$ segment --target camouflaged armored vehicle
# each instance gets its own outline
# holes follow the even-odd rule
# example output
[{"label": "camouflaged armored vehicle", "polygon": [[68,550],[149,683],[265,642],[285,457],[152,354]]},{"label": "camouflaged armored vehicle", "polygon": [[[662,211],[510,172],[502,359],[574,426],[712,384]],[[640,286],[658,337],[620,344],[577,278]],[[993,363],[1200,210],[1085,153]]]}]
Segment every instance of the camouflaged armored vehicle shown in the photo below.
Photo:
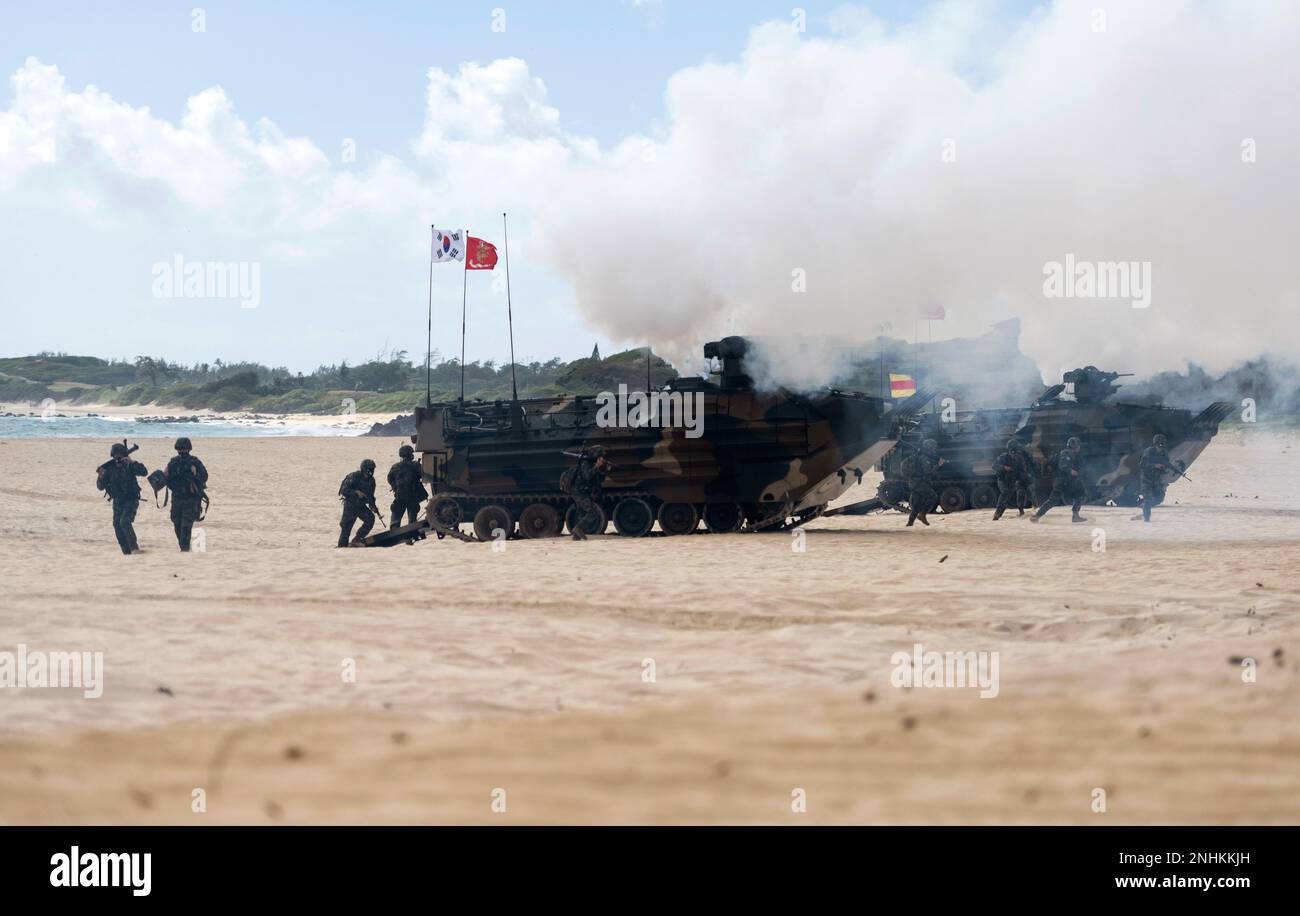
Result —
[{"label": "camouflaged armored vehicle", "polygon": [[[604,531],[610,521],[621,536],[644,536],[656,526],[669,535],[692,533],[702,523],[710,532],[783,528],[801,524],[817,516],[897,444],[889,432],[925,405],[929,396],[920,392],[898,408],[874,397],[834,390],[807,395],[756,389],[743,364],[749,344],[743,337],[730,337],[705,345],[704,355],[720,362],[720,371],[709,379],[682,377],[657,390],[482,403],[439,404],[417,409],[415,447],[421,454],[425,483],[431,494],[425,521],[415,526],[462,538],[461,525],[469,522],[480,541],[516,534],[528,538],[554,537],[573,525],[573,500],[562,492],[558,481],[584,448],[601,445],[613,467],[605,480],[601,519],[588,533]],[[397,529],[367,539],[377,547],[422,535],[419,531]]]},{"label": "camouflaged armored vehicle", "polygon": [[[985,409],[960,412],[947,423],[940,412],[904,417],[900,447],[887,455],[882,463],[884,475],[875,500],[849,507],[843,514],[859,514],[881,508],[906,509],[908,488],[902,477],[902,461],[928,437],[937,440],[944,463],[939,469],[938,499],[945,512],[994,507],[998,494],[992,463],[1012,436],[1024,443],[1037,474],[1032,493],[1037,503],[1045,501],[1051,489],[1050,460],[1072,435],[1080,438],[1089,502],[1133,506],[1139,504],[1139,458],[1156,433],[1166,434],[1172,459],[1189,467],[1216,434],[1220,423],[1233,411],[1233,405],[1217,401],[1194,416],[1191,411],[1156,405],[1110,402],[1121,374],[1089,366],[1064,373],[1062,384],[1051,386],[1028,408]],[[1070,386],[1072,399],[1063,397]]]}]

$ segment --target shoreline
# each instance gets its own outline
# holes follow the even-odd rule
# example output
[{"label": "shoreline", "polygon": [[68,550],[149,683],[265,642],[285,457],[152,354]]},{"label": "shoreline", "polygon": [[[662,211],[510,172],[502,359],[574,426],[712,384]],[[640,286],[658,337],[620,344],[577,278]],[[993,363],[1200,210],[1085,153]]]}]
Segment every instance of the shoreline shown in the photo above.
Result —
[{"label": "shoreline", "polygon": [[[350,432],[368,432],[374,424],[389,423],[398,414],[377,413],[329,414],[291,413],[259,413],[247,411],[214,411],[208,408],[175,412],[154,404],[143,405],[73,404],[56,402],[53,409],[55,418],[77,419],[94,418],[143,422],[164,422],[183,423],[201,430],[206,422],[225,423],[236,426],[255,427],[274,423],[284,425],[335,429]],[[40,405],[29,402],[0,402],[0,415],[8,414],[15,417],[37,419],[43,416]]]}]

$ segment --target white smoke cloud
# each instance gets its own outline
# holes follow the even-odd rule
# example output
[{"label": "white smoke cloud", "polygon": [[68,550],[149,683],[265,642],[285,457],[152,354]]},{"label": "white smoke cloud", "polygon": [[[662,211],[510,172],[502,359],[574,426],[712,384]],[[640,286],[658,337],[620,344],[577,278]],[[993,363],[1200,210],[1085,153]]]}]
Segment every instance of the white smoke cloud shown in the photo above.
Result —
[{"label": "white smoke cloud", "polygon": [[[630,138],[596,163],[574,169],[539,217],[549,238],[566,240],[553,262],[572,281],[578,305],[594,324],[616,337],[687,349],[727,328],[774,337],[795,332],[869,338],[885,320],[908,333],[915,310],[937,303],[948,309],[947,333],[976,335],[992,322],[1017,314],[1024,318],[1023,345],[1051,378],[1067,366],[1091,363],[1144,372],[1180,365],[1189,357],[1220,366],[1267,349],[1300,353],[1292,256],[1300,187],[1293,177],[1300,141],[1293,88],[1300,83],[1300,7],[1293,5],[1174,2],[1110,5],[1099,23],[1091,2],[1063,2],[1016,30],[1000,32],[964,3],[941,5],[915,27],[892,31],[860,12],[839,16],[843,34],[810,40],[780,22],[756,28],[740,61],[681,70],[667,88],[668,127],[660,136]],[[1118,300],[1044,298],[1044,265],[1069,253],[1081,260],[1152,262],[1152,305],[1144,311]],[[1247,138],[1257,144],[1257,162],[1242,161]],[[806,292],[795,292],[796,271],[804,271]],[[985,61],[982,73],[967,75],[973,59]]]},{"label": "white smoke cloud", "polygon": [[[1300,85],[1300,5],[1153,1],[1107,6],[1100,29],[1092,1],[1066,0],[1012,24],[992,4],[940,3],[906,28],[888,26],[857,7],[835,11],[830,37],[810,38],[781,21],[757,26],[740,58],[682,69],[666,84],[664,127],[606,147],[568,131],[541,78],[518,58],[428,72],[425,123],[404,156],[376,153],[347,168],[311,139],[285,136],[270,119],[244,120],[220,86],[196,94],[175,123],[91,87],[74,92],[54,66],[31,59],[12,76],[13,100],[0,114],[0,203],[25,217],[0,242],[29,241],[33,257],[9,264],[0,291],[16,302],[51,304],[75,320],[79,301],[129,306],[155,258],[169,257],[181,237],[188,256],[259,257],[269,289],[256,331],[206,322],[202,353],[177,353],[177,323],[140,323],[130,347],[185,358],[248,353],[249,342],[334,359],[359,302],[369,323],[406,328],[419,301],[428,222],[491,228],[509,208],[516,297],[532,302],[516,335],[524,341],[559,323],[571,299],[585,323],[620,343],[650,343],[688,368],[702,341],[736,332],[778,340],[793,333],[842,341],[874,337],[884,321],[906,336],[918,308],[945,305],[942,335],[977,335],[995,320],[1021,315],[1024,347],[1049,377],[1084,362],[1144,373],[1197,361],[1214,369],[1267,350],[1295,358],[1300,344],[1291,250],[1300,198],[1294,170],[1300,151],[1293,86]],[[1043,267],[1069,254],[1080,260],[1151,262],[1152,306],[1133,310],[1127,301],[1045,299]],[[94,227],[101,270],[66,271],[67,243]],[[806,383],[810,358],[795,347],[788,356]],[[79,344],[19,333],[17,339],[60,348]],[[278,312],[276,303],[311,303],[310,327],[296,305]],[[491,355],[505,352],[502,326]],[[70,319],[60,334],[88,326]],[[1242,161],[1249,140],[1257,161]]]}]

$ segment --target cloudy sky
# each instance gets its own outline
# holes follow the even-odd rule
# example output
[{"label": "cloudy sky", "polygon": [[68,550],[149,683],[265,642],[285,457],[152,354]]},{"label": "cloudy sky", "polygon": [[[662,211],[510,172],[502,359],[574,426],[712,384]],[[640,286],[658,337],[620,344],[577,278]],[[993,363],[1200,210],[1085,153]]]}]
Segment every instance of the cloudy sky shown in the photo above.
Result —
[{"label": "cloudy sky", "polygon": [[[868,339],[886,322],[910,337],[918,309],[945,307],[935,336],[974,334],[1011,315],[1024,320],[1023,346],[1048,375],[1084,362],[1148,372],[1196,360],[1219,368],[1264,351],[1300,356],[1293,250],[1299,210],[1300,5],[1291,2],[981,3],[810,5],[634,0],[578,3],[210,3],[182,2],[10,4],[0,16],[0,213],[0,352],[10,355],[45,349],[128,357],[145,352],[180,360],[250,359],[302,369],[397,348],[423,354],[430,222],[502,242],[501,211],[509,210],[517,355],[530,360],[650,342],[684,361],[705,340],[729,333]],[[1044,272],[1069,257],[1081,262],[1134,262],[1150,272],[1149,307],[1134,309],[1130,298],[1046,296]],[[157,264],[240,261],[258,267],[258,307],[244,309],[237,298],[156,296]],[[489,273],[469,276],[469,358],[506,358],[505,292]],[[435,349],[458,351],[462,273],[434,268]]]}]

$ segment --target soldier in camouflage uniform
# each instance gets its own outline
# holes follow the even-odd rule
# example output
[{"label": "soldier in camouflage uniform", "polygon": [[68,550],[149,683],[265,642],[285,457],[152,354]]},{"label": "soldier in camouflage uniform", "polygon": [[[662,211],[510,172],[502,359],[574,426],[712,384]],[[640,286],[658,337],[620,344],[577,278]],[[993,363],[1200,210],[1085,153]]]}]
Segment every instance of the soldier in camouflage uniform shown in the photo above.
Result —
[{"label": "soldier in camouflage uniform", "polygon": [[387,476],[387,481],[394,495],[390,510],[391,514],[390,529],[399,527],[405,514],[409,523],[417,522],[420,504],[429,498],[422,481],[422,469],[420,463],[414,460],[414,449],[410,444],[403,444],[399,450],[399,461],[391,466]]},{"label": "soldier in camouflage uniform", "polygon": [[1072,504],[1072,522],[1079,523],[1089,520],[1080,515],[1080,509],[1086,497],[1086,488],[1080,473],[1082,468],[1081,457],[1082,442],[1076,437],[1071,437],[1067,440],[1066,447],[1059,452],[1053,461],[1053,485],[1049,499],[1039,508],[1031,520],[1036,523],[1051,509],[1068,501]]},{"label": "soldier in camouflage uniform", "polygon": [[201,460],[191,454],[192,444],[188,437],[179,437],[173,445],[178,454],[169,461],[166,470],[166,485],[170,491],[171,505],[170,515],[181,551],[188,552],[190,548],[192,529],[201,514],[201,507],[208,478],[208,473]]},{"label": "soldier in camouflage uniform", "polygon": [[339,495],[344,504],[340,526],[341,532],[336,546],[340,548],[349,546],[352,540],[351,532],[355,523],[359,518],[362,524],[356,536],[357,540],[364,539],[369,533],[375,522],[378,511],[375,505],[375,486],[374,473],[376,466],[374,460],[366,459],[361,462],[360,469],[347,475],[340,485]]},{"label": "soldier in camouflage uniform", "polygon": [[999,493],[993,520],[999,520],[1008,506],[1014,500],[1020,516],[1024,516],[1024,510],[1032,480],[1030,461],[1021,442],[1015,438],[1008,440],[1006,451],[998,455],[993,464]]},{"label": "soldier in camouflage uniform", "polygon": [[140,499],[140,488],[137,478],[147,476],[147,470],[143,464],[130,458],[130,452],[124,443],[114,443],[110,450],[111,459],[97,468],[97,489],[104,492],[112,502],[114,531],[120,548],[125,555],[141,553],[133,525]]},{"label": "soldier in camouflage uniform", "polygon": [[918,518],[924,525],[929,526],[927,516],[937,505],[938,497],[934,487],[935,475],[939,466],[945,463],[944,459],[937,457],[938,443],[933,439],[925,439],[919,451],[904,461],[903,470],[910,488],[909,502],[911,511],[905,527],[912,527]]},{"label": "soldier in camouflage uniform", "polygon": [[580,458],[573,477],[572,489],[576,511],[572,534],[572,540],[587,540],[586,526],[599,523],[600,517],[598,505],[604,480],[609,468],[603,447],[597,445],[589,450]]},{"label": "soldier in camouflage uniform", "polygon": [[1167,441],[1164,434],[1156,434],[1150,447],[1143,451],[1140,461],[1140,468],[1142,495],[1141,507],[1144,522],[1150,522],[1152,508],[1159,505],[1163,502],[1167,485],[1164,475],[1167,471],[1182,470],[1181,462],[1176,463],[1171,460],[1167,450]]}]

